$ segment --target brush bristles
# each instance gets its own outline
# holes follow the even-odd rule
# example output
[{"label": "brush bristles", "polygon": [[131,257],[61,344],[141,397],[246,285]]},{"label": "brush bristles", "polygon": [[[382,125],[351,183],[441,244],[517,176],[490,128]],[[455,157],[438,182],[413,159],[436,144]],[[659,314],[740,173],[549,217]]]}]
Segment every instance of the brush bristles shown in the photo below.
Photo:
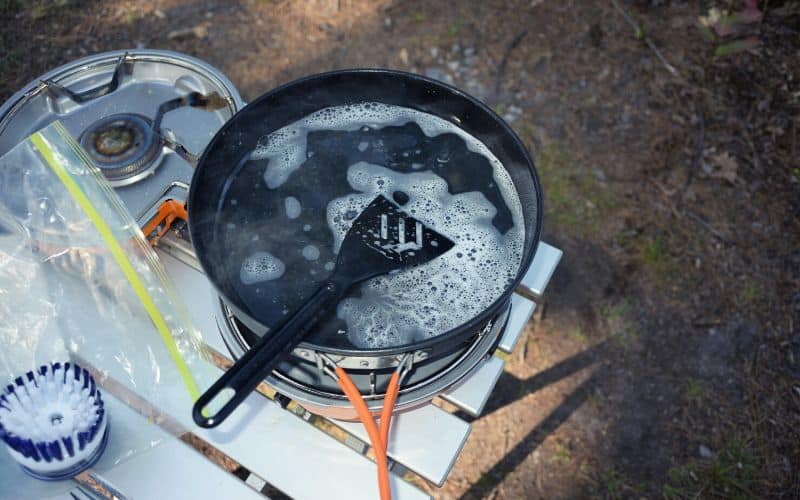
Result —
[{"label": "brush bristles", "polygon": [[99,390],[93,378],[87,370],[67,362],[41,366],[38,370],[27,372],[24,377],[17,377],[0,396],[0,436],[6,445],[23,456],[38,462],[62,461],[74,457],[97,438],[105,418],[104,404]]}]

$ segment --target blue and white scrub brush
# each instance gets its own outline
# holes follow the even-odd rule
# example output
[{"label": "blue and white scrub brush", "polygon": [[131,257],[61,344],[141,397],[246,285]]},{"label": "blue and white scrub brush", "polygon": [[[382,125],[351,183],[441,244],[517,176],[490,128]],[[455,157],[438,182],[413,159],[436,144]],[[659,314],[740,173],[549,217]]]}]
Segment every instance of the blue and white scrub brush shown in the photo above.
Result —
[{"label": "blue and white scrub brush", "polygon": [[49,366],[41,366],[36,372],[30,371],[23,377],[19,377],[0,394],[0,435],[12,457],[20,464],[25,472],[39,479],[56,480],[69,478],[92,466],[98,459],[105,448],[108,438],[108,420],[100,392],[88,371],[70,363],[54,363]]}]

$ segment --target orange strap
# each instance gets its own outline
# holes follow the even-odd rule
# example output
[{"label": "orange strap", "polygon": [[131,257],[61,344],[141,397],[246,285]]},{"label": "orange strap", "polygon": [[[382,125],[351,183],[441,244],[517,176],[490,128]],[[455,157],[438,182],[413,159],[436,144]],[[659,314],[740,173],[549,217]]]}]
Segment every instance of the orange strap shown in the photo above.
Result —
[{"label": "orange strap", "polygon": [[388,436],[393,406],[399,390],[399,375],[396,371],[392,377],[385,398],[380,423],[380,433],[363,398],[350,377],[341,367],[337,366],[336,373],[338,378],[337,382],[355,409],[368,434],[374,450],[378,471],[379,492],[381,500],[391,500],[391,492],[386,451],[388,443]]}]

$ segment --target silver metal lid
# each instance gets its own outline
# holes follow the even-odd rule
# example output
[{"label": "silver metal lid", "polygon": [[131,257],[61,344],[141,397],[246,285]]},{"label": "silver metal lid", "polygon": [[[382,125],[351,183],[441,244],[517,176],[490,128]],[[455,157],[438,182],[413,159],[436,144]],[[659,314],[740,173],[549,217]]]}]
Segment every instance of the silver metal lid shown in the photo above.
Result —
[{"label": "silver metal lid", "polygon": [[[4,154],[31,134],[57,120],[61,121],[106,176],[134,218],[143,223],[149,220],[164,200],[169,199],[185,202],[193,171],[191,156],[199,156],[217,131],[243,104],[238,91],[222,73],[203,61],[175,52],[152,50],[131,50],[101,53],[78,60],[55,69],[29,84],[0,107],[0,155]],[[158,113],[162,104],[192,95],[217,96],[214,109],[201,109],[193,104],[172,106]]]}]

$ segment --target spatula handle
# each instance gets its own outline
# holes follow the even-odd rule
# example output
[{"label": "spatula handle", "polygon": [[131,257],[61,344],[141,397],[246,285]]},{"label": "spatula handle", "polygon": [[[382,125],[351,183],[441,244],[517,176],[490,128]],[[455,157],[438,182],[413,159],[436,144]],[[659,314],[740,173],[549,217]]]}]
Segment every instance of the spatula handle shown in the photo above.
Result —
[{"label": "spatula handle", "polygon": [[[285,354],[291,351],[302,339],[305,334],[323,315],[331,306],[335,305],[347,289],[333,281],[328,281],[317,290],[314,295],[279,327],[268,332],[210,387],[194,404],[192,415],[197,425],[207,428],[216,427],[236,409],[267,375],[275,369]],[[210,411],[204,411],[209,404],[226,390],[233,390],[232,394],[216,413],[209,415]]]}]

